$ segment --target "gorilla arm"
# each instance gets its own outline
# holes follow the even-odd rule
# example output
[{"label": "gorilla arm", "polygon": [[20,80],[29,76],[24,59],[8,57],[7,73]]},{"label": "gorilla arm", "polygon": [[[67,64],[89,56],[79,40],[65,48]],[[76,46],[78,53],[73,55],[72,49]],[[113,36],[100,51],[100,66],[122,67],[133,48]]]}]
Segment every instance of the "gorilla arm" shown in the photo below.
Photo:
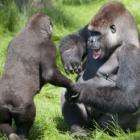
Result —
[{"label": "gorilla arm", "polygon": [[73,82],[63,75],[59,70],[55,62],[56,58],[56,56],[55,52],[56,52],[54,44],[50,41],[48,41],[43,45],[42,43],[41,50],[41,54],[40,71],[42,79],[42,84],[46,84],[48,82],[53,85],[67,88],[68,91],[71,92],[75,93],[74,86]]},{"label": "gorilla arm", "polygon": [[65,37],[62,41],[60,45],[60,50],[62,61],[64,65],[65,70],[67,71],[65,72],[75,73],[73,72],[78,73],[82,71],[82,67],[81,62],[83,58],[86,54],[86,43],[87,33],[86,29],[87,31],[87,26],[86,26],[79,31],[75,33],[69,35]]},{"label": "gorilla arm", "polygon": [[101,110],[101,111],[111,113],[133,113],[137,111],[139,106],[139,97],[138,93],[127,92],[129,93],[124,92],[120,89],[116,87],[105,87],[97,88],[92,85],[86,85],[88,86],[83,85],[81,86],[80,84],[80,89],[82,86],[82,89],[80,95],[78,99],[78,102],[83,103]]}]

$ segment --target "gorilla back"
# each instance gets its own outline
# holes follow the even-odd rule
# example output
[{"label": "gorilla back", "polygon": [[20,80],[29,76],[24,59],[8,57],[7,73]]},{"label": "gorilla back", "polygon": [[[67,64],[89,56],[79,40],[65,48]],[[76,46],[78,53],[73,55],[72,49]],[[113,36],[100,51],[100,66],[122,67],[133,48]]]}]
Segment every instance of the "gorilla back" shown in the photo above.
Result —
[{"label": "gorilla back", "polygon": [[[29,21],[25,28],[13,39],[9,45],[7,52],[7,57],[4,74],[0,82],[0,131],[4,133],[8,136],[10,140],[20,140],[19,136],[24,137],[27,135],[33,123],[35,116],[35,106],[33,100],[34,95],[38,92],[45,83],[50,83],[58,86],[62,86],[67,88],[68,90],[72,90],[73,86],[72,82],[61,74],[58,69],[55,62],[56,56],[55,46],[50,39],[52,31],[52,24],[49,17],[43,14],[35,14]],[[16,134],[12,127],[12,119],[16,120],[15,121],[16,127]]]}]

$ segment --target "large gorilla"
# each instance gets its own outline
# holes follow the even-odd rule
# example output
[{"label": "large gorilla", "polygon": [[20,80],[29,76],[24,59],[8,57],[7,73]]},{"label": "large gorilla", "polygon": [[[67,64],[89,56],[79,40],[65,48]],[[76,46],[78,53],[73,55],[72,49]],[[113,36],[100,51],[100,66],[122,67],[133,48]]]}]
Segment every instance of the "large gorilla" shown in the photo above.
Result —
[{"label": "large gorilla", "polygon": [[[35,116],[35,106],[33,100],[34,95],[38,92],[45,83],[50,83],[59,86],[67,87],[68,91],[73,90],[74,92],[73,83],[61,74],[58,69],[55,62],[56,55],[55,47],[51,40],[52,26],[50,19],[47,15],[41,14],[35,14],[29,21],[25,28],[13,39],[9,45],[7,52],[7,59],[4,74],[0,82],[0,131],[4,133],[8,136],[10,140],[19,140],[27,135],[33,123]],[[15,121],[16,127],[16,134],[12,127],[12,119],[16,120]]]},{"label": "large gorilla", "polygon": [[[80,72],[82,68],[81,63],[87,55],[85,66],[84,64],[83,70],[80,74],[76,87],[80,92],[79,96],[72,93],[67,95],[67,93],[62,95],[62,111],[64,118],[66,122],[70,128],[71,133],[74,135],[85,135],[83,128],[89,126],[94,119],[100,126],[104,128],[106,124],[112,121],[112,117],[110,116],[117,114],[118,116],[118,122],[120,126],[124,129],[128,129],[134,130],[138,123],[140,114],[137,112],[139,105],[140,101],[138,97],[140,97],[139,92],[140,59],[139,41],[138,36],[138,31],[136,25],[132,16],[126,8],[121,3],[117,2],[110,2],[100,9],[93,19],[82,29],[75,33],[69,35],[64,38],[60,46],[61,54],[64,65],[66,70],[72,73],[76,72],[76,73]],[[75,98],[75,103],[70,103],[69,100],[74,100]],[[71,94],[71,97],[67,96]]]}]

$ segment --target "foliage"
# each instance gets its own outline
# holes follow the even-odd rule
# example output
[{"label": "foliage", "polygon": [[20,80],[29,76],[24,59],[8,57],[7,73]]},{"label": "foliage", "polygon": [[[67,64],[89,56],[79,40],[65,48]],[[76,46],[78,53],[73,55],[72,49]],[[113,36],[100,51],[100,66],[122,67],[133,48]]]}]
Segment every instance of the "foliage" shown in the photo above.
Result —
[{"label": "foliage", "polygon": [[0,27],[1,33],[3,28],[9,30],[7,31],[14,32],[16,30],[18,21],[18,17],[19,17],[17,9],[14,3],[14,1],[7,2],[9,1],[8,0],[4,0],[0,1]]}]

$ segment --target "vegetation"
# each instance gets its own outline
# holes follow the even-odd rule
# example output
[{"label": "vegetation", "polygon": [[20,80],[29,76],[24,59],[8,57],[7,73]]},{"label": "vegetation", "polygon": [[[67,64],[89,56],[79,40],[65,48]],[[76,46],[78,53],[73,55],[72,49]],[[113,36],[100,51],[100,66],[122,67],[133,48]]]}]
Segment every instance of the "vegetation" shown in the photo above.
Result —
[{"label": "vegetation", "polygon": [[[13,37],[25,24],[30,16],[35,12],[40,11],[47,14],[52,18],[54,25],[53,40],[56,44],[58,49],[60,40],[66,35],[72,32],[76,31],[88,23],[92,16],[94,16],[96,12],[103,4],[107,2],[107,0],[43,0],[43,2],[46,2],[46,6],[42,9],[31,6],[19,12],[19,10],[16,6],[13,0],[0,0],[0,75],[2,75],[5,62],[6,52],[7,47],[9,42]],[[60,95],[64,88],[55,87],[51,85],[45,85],[40,92],[35,98],[35,100],[37,111],[36,119],[34,124],[30,132],[29,140],[74,140],[70,135],[69,137],[68,130],[61,115],[60,100]],[[130,133],[126,134],[115,124],[116,129],[113,129],[117,136],[113,137],[108,135],[99,129],[89,131],[89,136],[85,138],[80,138],[74,139],[77,140],[140,140],[140,130],[134,133]],[[139,11],[140,7],[140,2],[136,0],[131,1],[129,0],[124,0],[122,1],[133,15],[137,23],[139,30],[140,28],[140,15]],[[64,74],[64,72],[58,53],[57,62],[58,65]],[[0,140],[4,140],[7,138],[1,134]],[[69,78],[74,79],[72,75],[68,75]]]}]

